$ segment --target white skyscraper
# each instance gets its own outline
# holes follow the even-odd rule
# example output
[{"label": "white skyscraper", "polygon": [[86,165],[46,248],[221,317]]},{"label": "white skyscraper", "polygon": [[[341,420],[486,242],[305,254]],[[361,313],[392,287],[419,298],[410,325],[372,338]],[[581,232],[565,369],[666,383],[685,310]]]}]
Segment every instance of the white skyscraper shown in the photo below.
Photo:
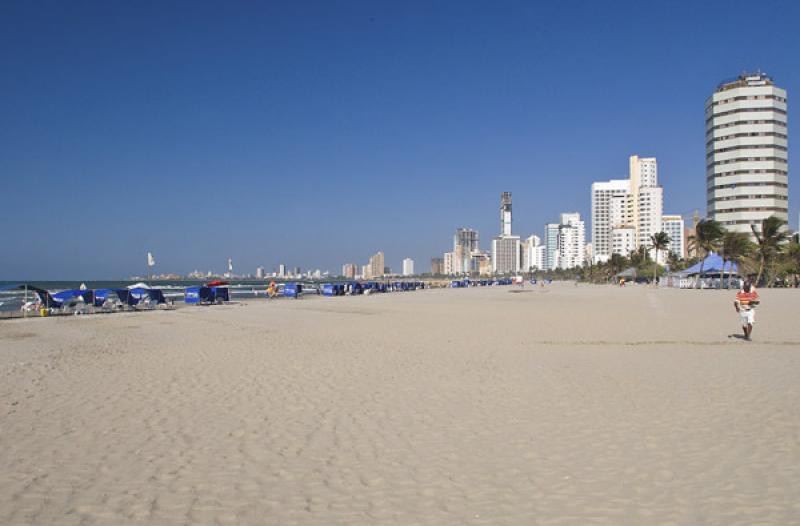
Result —
[{"label": "white skyscraper", "polygon": [[686,256],[684,242],[684,229],[685,225],[682,216],[678,215],[664,215],[662,218],[663,231],[668,234],[670,240],[668,252],[672,253],[679,258],[685,258]]},{"label": "white skyscraper", "polygon": [[454,266],[454,252],[448,252],[443,254],[443,274],[448,275],[452,275],[455,273]]},{"label": "white skyscraper", "polygon": [[413,259],[409,258],[404,258],[402,265],[402,272],[404,276],[410,276],[414,274],[414,263]]},{"label": "white skyscraper", "polygon": [[537,270],[541,270],[545,269],[546,255],[546,246],[541,243],[541,239],[537,235],[532,235],[525,240],[522,244],[522,265],[521,267],[523,271]]},{"label": "white skyscraper", "polygon": [[788,221],[788,167],[787,92],[774,85],[771,78],[760,73],[743,75],[734,80],[720,84],[705,104],[706,136],[707,216],[721,223],[728,230],[752,234],[751,226],[772,215]]},{"label": "white skyscraper", "polygon": [[636,248],[636,230],[632,227],[621,226],[612,229],[611,236],[611,254],[617,254],[627,258]]},{"label": "white skyscraper", "polygon": [[504,192],[501,196],[501,205],[500,209],[501,223],[501,235],[492,239],[492,245],[491,260],[493,273],[515,273],[519,271],[521,267],[520,254],[520,237],[512,235],[512,198],[510,192]]},{"label": "white skyscraper", "polygon": [[544,235],[546,250],[545,264],[544,268],[548,270],[553,270],[559,267],[559,235],[560,225],[557,223],[549,223],[545,225],[545,235]]},{"label": "white skyscraper", "polygon": [[592,199],[591,203],[593,258],[596,263],[601,263],[607,261],[612,253],[612,229],[628,224],[630,220],[629,216],[630,192],[630,179],[624,180],[613,180],[605,182],[596,182],[592,184]]},{"label": "white skyscraper", "polygon": [[652,235],[662,231],[663,199],[663,189],[658,184],[658,173],[657,160],[653,158],[644,158],[634,155],[629,158],[629,179],[592,183],[592,242],[595,262],[606,262],[614,252],[625,256],[642,246],[650,248]]},{"label": "white skyscraper", "polygon": [[651,246],[651,235],[662,231],[663,197],[663,190],[658,184],[657,162],[655,158],[640,158],[635,155],[630,157],[630,178],[633,203],[632,212],[632,225],[636,230],[635,248]]},{"label": "white skyscraper", "polygon": [[558,237],[559,267],[565,269],[583,266],[585,253],[585,227],[579,213],[562,213],[560,223]]}]

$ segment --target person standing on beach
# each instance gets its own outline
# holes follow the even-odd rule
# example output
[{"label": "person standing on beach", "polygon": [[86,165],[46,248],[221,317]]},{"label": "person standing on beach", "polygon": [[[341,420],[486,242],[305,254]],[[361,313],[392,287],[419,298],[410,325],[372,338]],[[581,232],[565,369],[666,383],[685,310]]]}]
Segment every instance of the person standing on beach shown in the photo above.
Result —
[{"label": "person standing on beach", "polygon": [[754,286],[753,286],[749,279],[743,281],[741,288],[737,293],[734,303],[735,309],[739,315],[741,321],[745,339],[750,340],[753,327],[755,320],[755,307],[759,302],[759,298]]}]

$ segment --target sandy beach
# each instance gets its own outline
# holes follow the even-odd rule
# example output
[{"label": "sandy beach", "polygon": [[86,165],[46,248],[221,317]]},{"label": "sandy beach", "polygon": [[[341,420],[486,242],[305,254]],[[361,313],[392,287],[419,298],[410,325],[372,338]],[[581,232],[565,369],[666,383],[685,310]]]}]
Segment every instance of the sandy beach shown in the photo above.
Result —
[{"label": "sandy beach", "polygon": [[0,327],[0,524],[471,524],[577,525],[800,524],[800,292],[793,290],[763,290],[753,342],[741,341],[731,292],[556,284],[513,294],[508,287],[421,291],[360,297],[267,301],[151,312],[4,321]]}]

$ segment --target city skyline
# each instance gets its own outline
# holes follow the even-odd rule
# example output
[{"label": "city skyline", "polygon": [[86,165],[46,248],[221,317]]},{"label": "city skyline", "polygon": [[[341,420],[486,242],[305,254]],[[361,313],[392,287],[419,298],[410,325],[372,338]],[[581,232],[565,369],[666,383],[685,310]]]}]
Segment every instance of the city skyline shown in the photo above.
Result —
[{"label": "city skyline", "polygon": [[[592,182],[626,178],[628,155],[658,158],[666,212],[688,219],[695,210],[706,215],[705,102],[720,83],[745,71],[763,71],[792,97],[800,84],[793,58],[800,49],[790,21],[800,16],[797,5],[784,2],[744,39],[739,32],[754,9],[746,3],[688,4],[635,9],[625,5],[587,7],[578,14],[552,7],[496,9],[355,6],[340,11],[321,5],[307,12],[288,6],[261,11],[218,14],[202,4],[184,25],[179,10],[115,7],[109,12],[82,6],[49,10],[23,5],[9,6],[1,65],[5,74],[0,109],[6,117],[0,151],[5,196],[4,241],[0,247],[0,279],[100,279],[141,274],[146,251],[158,255],[157,272],[185,273],[196,268],[223,270],[227,256],[241,269],[274,268],[279,264],[337,272],[346,261],[362,264],[380,249],[393,270],[409,257],[421,265],[449,248],[443,243],[458,227],[469,226],[489,239],[496,234],[496,195],[513,191],[515,233],[526,239],[567,210],[591,218],[587,189]],[[797,188],[789,175],[789,224],[797,229]],[[788,159],[795,157],[793,105],[789,102]],[[602,96],[585,96],[594,86],[603,86]],[[203,36],[216,21],[214,42]],[[147,39],[138,29],[148,20]]]}]

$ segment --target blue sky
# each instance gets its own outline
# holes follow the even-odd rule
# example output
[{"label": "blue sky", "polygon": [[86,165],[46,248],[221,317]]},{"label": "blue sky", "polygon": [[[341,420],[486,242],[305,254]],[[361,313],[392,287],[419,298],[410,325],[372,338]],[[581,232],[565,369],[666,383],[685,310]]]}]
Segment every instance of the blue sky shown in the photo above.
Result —
[{"label": "blue sky", "polygon": [[667,212],[690,216],[695,208],[705,212],[703,103],[720,81],[759,67],[789,92],[790,218],[796,228],[798,191],[793,179],[798,140],[794,94],[800,92],[799,2],[561,2],[334,2],[236,3],[3,2],[0,6],[0,174],[3,210],[0,226],[0,279],[82,279],[123,277],[143,272],[146,251],[157,254],[157,271],[185,273],[196,268],[223,270],[230,255],[238,273],[280,264],[340,271],[343,262],[365,263],[371,253],[382,249],[394,270],[404,257],[412,257],[421,271],[451,246],[453,231],[461,225],[478,229],[484,249],[499,229],[499,194],[513,191],[515,234],[541,234],[544,224],[565,211],[580,211],[589,221],[591,181],[626,176],[628,155],[657,156]]}]

